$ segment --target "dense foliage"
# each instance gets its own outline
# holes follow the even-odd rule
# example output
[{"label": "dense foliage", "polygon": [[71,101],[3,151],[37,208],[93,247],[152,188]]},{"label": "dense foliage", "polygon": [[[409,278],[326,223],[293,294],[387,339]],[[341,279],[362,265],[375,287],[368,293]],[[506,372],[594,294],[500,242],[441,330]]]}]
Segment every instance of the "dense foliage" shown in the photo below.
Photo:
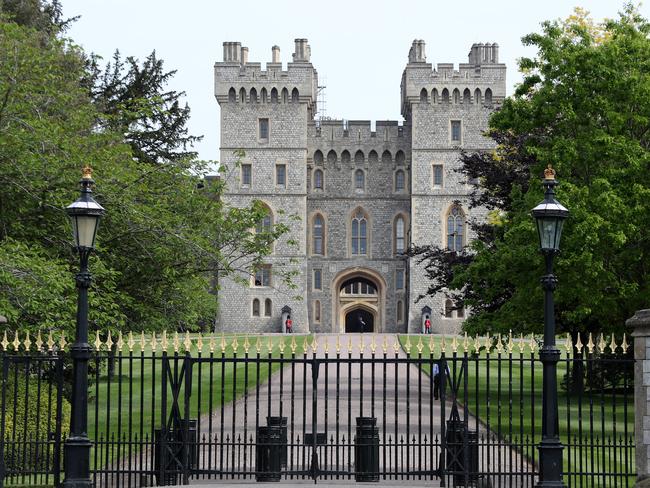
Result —
[{"label": "dense foliage", "polygon": [[430,247],[410,250],[426,266],[431,281],[430,294],[445,289],[458,302],[472,306],[473,314],[465,326],[472,332],[503,331],[541,332],[542,325],[542,294],[538,280],[544,272],[531,210],[543,197],[541,179],[545,165],[553,164],[560,182],[556,197],[572,212],[563,232],[562,253],[555,259],[559,285],[556,291],[556,311],[559,331],[620,331],[636,309],[647,307],[650,294],[650,69],[650,24],[628,5],[618,18],[596,25],[580,10],[565,21],[543,22],[542,32],[524,36],[523,43],[537,48],[537,57],[519,60],[525,80],[490,119],[489,136],[496,142],[496,151],[462,155],[462,172],[477,184],[470,205],[486,207],[490,211],[488,223],[472,223],[477,237],[462,254]]},{"label": "dense foliage", "polygon": [[[85,163],[93,166],[97,200],[108,210],[101,223],[96,252],[90,264],[94,279],[90,295],[90,320],[93,327],[144,329],[177,328],[194,329],[214,323],[217,307],[216,295],[210,292],[214,276],[247,273],[262,263],[273,242],[289,230],[281,223],[260,234],[254,230],[266,211],[258,201],[243,209],[230,208],[222,202],[223,179],[204,180],[209,165],[197,159],[190,147],[197,138],[188,134],[186,124],[190,110],[179,101],[183,94],[164,88],[173,73],[164,71],[162,62],[153,53],[143,64],[129,57],[123,62],[118,54],[103,72],[96,57],[89,56],[63,36],[59,5],[31,1],[4,4],[0,21],[0,232],[0,314],[9,318],[9,327],[73,329],[76,301],[73,275],[79,265],[70,244],[71,228],[63,209],[78,197],[80,170]],[[293,271],[280,272],[285,282],[290,282]]]}]

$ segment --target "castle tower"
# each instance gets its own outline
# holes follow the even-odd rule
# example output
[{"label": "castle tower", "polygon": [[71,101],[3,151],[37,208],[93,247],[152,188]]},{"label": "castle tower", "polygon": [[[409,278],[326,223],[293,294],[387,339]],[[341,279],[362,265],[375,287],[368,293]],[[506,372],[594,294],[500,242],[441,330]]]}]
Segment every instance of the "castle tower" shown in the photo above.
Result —
[{"label": "castle tower", "polygon": [[[310,62],[310,48],[306,39],[296,39],[294,54],[285,71],[280,60],[280,49],[276,45],[272,47],[271,60],[263,71],[260,62],[248,62],[248,49],[237,42],[223,42],[223,61],[214,64],[215,95],[221,110],[221,137],[220,160],[227,168],[226,176],[227,191],[223,198],[233,206],[246,206],[254,199],[262,201],[268,208],[270,221],[288,225],[291,231],[275,244],[272,255],[266,260],[266,266],[252,277],[243,271],[240,277],[251,282],[248,287],[228,279],[220,280],[220,304],[219,329],[229,331],[282,331],[283,311],[290,307],[295,331],[308,331],[307,305],[305,301],[294,298],[306,289],[306,182],[307,126],[312,119],[316,104],[317,73]],[[279,271],[296,270],[294,281],[298,290],[289,290],[277,275]],[[242,149],[246,154],[241,158],[235,153]]]},{"label": "castle tower", "polygon": [[[494,148],[493,142],[481,134],[487,129],[489,114],[504,100],[506,67],[498,62],[498,44],[473,44],[467,61],[455,70],[453,64],[438,64],[435,70],[426,60],[424,41],[415,40],[410,50],[409,61],[402,76],[401,93],[402,114],[412,128],[411,242],[418,245],[430,244],[460,250],[472,237],[467,224],[468,219],[485,219],[484,209],[469,209],[468,198],[471,188],[458,172],[460,150],[475,152]],[[452,310],[456,304],[447,303],[443,294],[425,298],[416,303],[417,296],[426,294],[429,284],[422,268],[412,261],[409,276],[409,332],[420,332],[426,306],[431,309],[432,332],[457,332],[466,313],[463,308]]]}]

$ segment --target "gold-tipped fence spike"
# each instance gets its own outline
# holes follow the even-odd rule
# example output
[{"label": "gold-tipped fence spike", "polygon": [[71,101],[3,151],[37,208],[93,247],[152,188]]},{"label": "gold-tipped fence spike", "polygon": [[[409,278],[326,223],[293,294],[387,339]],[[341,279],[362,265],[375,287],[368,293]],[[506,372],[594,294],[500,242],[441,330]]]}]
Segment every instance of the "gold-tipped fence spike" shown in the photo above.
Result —
[{"label": "gold-tipped fence spike", "polygon": [[95,349],[96,351],[100,351],[100,350],[102,343],[101,339],[100,338],[99,330],[97,330],[96,333],[96,335],[94,343]]},{"label": "gold-tipped fence spike", "polygon": [[397,356],[399,352],[400,348],[399,341],[395,338],[393,341],[393,346],[394,354]]},{"label": "gold-tipped fence spike", "polygon": [[227,345],[224,333],[222,332],[221,336],[220,347],[222,355],[225,354],[227,346]]},{"label": "gold-tipped fence spike", "polygon": [[132,331],[129,331],[128,339],[127,343],[129,350],[129,352],[133,352],[133,348],[135,344],[135,340],[134,340]]},{"label": "gold-tipped fence spike", "polygon": [[258,334],[255,346],[256,352],[259,355],[261,353],[262,345],[260,336]]},{"label": "gold-tipped fence spike", "polygon": [[467,332],[465,331],[464,335],[463,346],[464,352],[467,353],[469,352],[469,341]]},{"label": "gold-tipped fence spike", "polygon": [[388,351],[388,342],[387,337],[388,336],[384,335],[382,343],[382,351],[384,355],[386,355]]},{"label": "gold-tipped fence spike", "polygon": [[214,338],[214,335],[210,335],[209,341],[208,342],[208,346],[210,354],[213,354],[215,350],[216,346],[216,342]]},{"label": "gold-tipped fence spike", "polygon": [[178,331],[174,331],[173,340],[173,348],[175,353],[178,353],[180,348],[180,342],[179,338]]},{"label": "gold-tipped fence spike", "polygon": [[145,336],[144,331],[141,331],[140,344],[140,349],[143,353],[146,345],[146,340]]},{"label": "gold-tipped fence spike", "polygon": [[29,351],[32,343],[29,337],[29,332],[26,332],[25,338],[23,342],[24,346],[26,351]]},{"label": "gold-tipped fence spike", "polygon": [[604,334],[601,333],[600,335],[600,339],[598,344],[598,348],[601,354],[603,354],[604,353],[607,346],[605,341],[604,338]]},{"label": "gold-tipped fence spike", "polygon": [[124,345],[123,335],[121,329],[118,333],[118,339],[116,343],[117,351],[118,352],[122,352],[122,349]]},{"label": "gold-tipped fence spike", "polygon": [[457,337],[455,334],[452,338],[452,342],[451,346],[452,350],[452,354],[456,354],[458,351],[458,344]]},{"label": "gold-tipped fence spike", "polygon": [[353,348],[352,344],[352,340],[351,336],[349,336],[348,341],[348,355],[351,355],[352,353]]},{"label": "gold-tipped fence spike", "polygon": [[593,337],[591,332],[590,331],[587,346],[587,347],[589,354],[592,354],[594,349],[595,345],[593,341]]},{"label": "gold-tipped fence spike", "polygon": [[523,333],[520,333],[520,335],[518,345],[520,355],[524,355],[523,354],[525,350],[525,343]]},{"label": "gold-tipped fence spike", "polygon": [[410,335],[407,335],[407,337],[406,341],[404,345],[405,353],[406,351],[407,356],[410,356],[411,350],[411,348]]},{"label": "gold-tipped fence spike", "polygon": [[67,345],[68,344],[66,340],[65,333],[63,332],[62,331],[59,343],[59,347],[61,351],[64,351]]},{"label": "gold-tipped fence spike", "polygon": [[237,337],[237,335],[235,335],[231,344],[232,350],[233,350],[233,354],[236,355],[238,352],[239,347],[239,343]]},{"label": "gold-tipped fence spike", "polygon": [[201,354],[203,349],[204,344],[201,331],[199,332],[197,340],[197,350],[199,354]]},{"label": "gold-tipped fence spike", "polygon": [[[53,339],[53,336],[52,331],[49,331],[48,336],[47,344],[49,353],[50,352],[52,352],[54,348],[55,343]],[[5,331],[4,338],[4,342],[6,343],[7,337],[6,338],[6,333]],[[6,351],[6,344],[5,345],[4,347]]]},{"label": "gold-tipped fence spike", "polygon": [[14,349],[14,351],[18,351],[20,346],[19,334],[17,330],[14,333],[14,339],[12,344]]},{"label": "gold-tipped fence spike", "polygon": [[303,355],[307,356],[308,352],[309,345],[308,340],[306,335],[303,340]]},{"label": "gold-tipped fence spike", "polygon": [[189,331],[186,331],[185,338],[183,344],[185,352],[191,352],[192,342]]},{"label": "gold-tipped fence spike", "polygon": [[43,342],[41,334],[41,330],[39,329],[37,334],[37,338],[36,339],[35,344],[38,350],[41,351],[44,343]]},{"label": "gold-tipped fence spike", "polygon": [[[3,339],[1,343],[0,344],[2,345],[3,351],[6,351],[9,344],[8,338],[7,335],[7,331],[5,330],[3,335]],[[51,331],[50,334],[51,336]]]},{"label": "gold-tipped fence spike", "polygon": [[318,349],[318,343],[315,335],[314,334],[311,345],[312,353],[315,355]]},{"label": "gold-tipped fence spike", "polygon": [[618,346],[617,345],[615,341],[615,337],[614,334],[612,334],[611,339],[610,345],[609,345],[611,353],[615,353]]},{"label": "gold-tipped fence spike", "polygon": [[530,353],[533,354],[536,352],[537,348],[537,344],[535,339],[534,334],[531,333],[529,341],[529,345]]},{"label": "gold-tipped fence spike", "polygon": [[269,357],[271,357],[273,352],[273,342],[270,335],[269,335],[267,343],[267,348]]},{"label": "gold-tipped fence spike", "polygon": [[244,340],[244,344],[243,345],[245,354],[248,355],[250,347],[249,335],[247,333]]},{"label": "gold-tipped fence spike", "polygon": [[474,345],[474,349],[476,354],[479,354],[480,352],[481,345],[480,344],[480,340],[478,336],[475,336]]},{"label": "gold-tipped fence spike", "polygon": [[377,346],[375,334],[373,334],[371,339],[370,348],[372,355],[375,355]]},{"label": "gold-tipped fence spike", "polygon": [[564,344],[567,354],[571,354],[571,353],[573,349],[573,344],[572,342],[570,333],[567,333],[566,336],[565,342]]},{"label": "gold-tipped fence spike", "polygon": [[496,346],[496,350],[498,354],[502,354],[504,349],[503,344],[501,339],[501,335],[499,332]]},{"label": "gold-tipped fence spike", "polygon": [[363,334],[360,334],[359,338],[360,338],[359,346],[358,346],[360,354],[363,355],[364,353],[365,347],[365,343]]},{"label": "gold-tipped fence spike", "polygon": [[623,353],[626,354],[629,347],[629,345],[626,339],[626,335],[624,332],[623,338],[623,342],[622,340],[621,346]]},{"label": "gold-tipped fence spike", "polygon": [[429,344],[428,344],[430,356],[433,356],[434,354],[435,346],[435,342],[433,338],[433,335],[430,335],[429,338]]},{"label": "gold-tipped fence spike", "polygon": [[292,354],[295,354],[297,347],[297,343],[295,337],[296,336],[292,336],[292,341],[291,339],[290,347]]},{"label": "gold-tipped fence spike", "polygon": [[336,345],[336,351],[337,355],[340,354],[341,348],[340,334],[337,334]]},{"label": "gold-tipped fence spike", "polygon": [[422,337],[420,334],[418,342],[416,346],[419,355],[421,356],[424,346],[422,341]]},{"label": "gold-tipped fence spike", "polygon": [[578,333],[576,342],[575,347],[578,354],[581,354],[584,344],[581,342],[581,335],[582,334]]},{"label": "gold-tipped fence spike", "polygon": [[446,353],[446,341],[444,333],[441,338],[441,346],[440,344],[441,353],[444,354]]},{"label": "gold-tipped fence spike", "polygon": [[278,346],[278,348],[281,355],[283,355],[286,347],[284,339],[283,338],[279,341]]},{"label": "gold-tipped fence spike", "polygon": [[169,345],[169,344],[167,336],[167,331],[163,329],[162,337],[160,345],[161,345],[161,351],[164,353],[168,351]]},{"label": "gold-tipped fence spike", "polygon": [[155,331],[152,333],[151,341],[150,342],[152,353],[155,353],[157,349],[158,343]]},{"label": "gold-tipped fence spike", "polygon": [[514,344],[513,339],[512,332],[510,329],[509,332],[507,347],[507,350],[509,354],[513,354],[512,353],[514,349]]},{"label": "gold-tipped fence spike", "polygon": [[487,353],[491,353],[490,352],[492,348],[492,344],[491,335],[489,331],[485,338],[484,345],[485,348]]},{"label": "gold-tipped fence spike", "polygon": [[328,355],[329,353],[329,341],[327,340],[325,340],[325,344],[324,349],[325,355]]}]

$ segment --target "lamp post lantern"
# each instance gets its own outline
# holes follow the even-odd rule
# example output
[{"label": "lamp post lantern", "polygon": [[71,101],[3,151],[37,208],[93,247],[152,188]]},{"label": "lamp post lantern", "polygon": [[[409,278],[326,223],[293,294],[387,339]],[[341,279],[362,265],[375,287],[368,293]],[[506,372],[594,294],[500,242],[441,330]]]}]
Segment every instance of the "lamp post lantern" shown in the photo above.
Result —
[{"label": "lamp post lantern", "polygon": [[89,488],[93,485],[90,476],[90,457],[91,443],[87,435],[88,383],[88,362],[90,358],[91,348],[88,342],[88,291],[91,281],[91,276],[88,270],[88,258],[93,249],[99,221],[105,212],[104,208],[93,199],[91,188],[93,184],[91,167],[86,166],[83,170],[81,183],[81,196],[65,210],[72,221],[74,245],[80,256],[80,270],[76,277],[78,296],[75,339],[70,348],[73,366],[72,403],[70,433],[64,445],[64,485],[69,488]]},{"label": "lamp post lantern", "polygon": [[543,367],[542,439],[539,445],[540,460],[538,488],[565,487],[562,478],[562,456],[563,446],[560,441],[559,432],[557,382],[557,364],[560,358],[560,353],[555,343],[555,325],[553,292],[557,284],[557,279],[553,272],[553,258],[558,252],[563,225],[570,212],[556,200],[554,189],[557,184],[554,171],[550,164],[544,172],[545,199],[531,211],[536,220],[541,252],[545,256],[546,271],[541,281],[544,292],[544,342],[540,352],[540,357]]}]

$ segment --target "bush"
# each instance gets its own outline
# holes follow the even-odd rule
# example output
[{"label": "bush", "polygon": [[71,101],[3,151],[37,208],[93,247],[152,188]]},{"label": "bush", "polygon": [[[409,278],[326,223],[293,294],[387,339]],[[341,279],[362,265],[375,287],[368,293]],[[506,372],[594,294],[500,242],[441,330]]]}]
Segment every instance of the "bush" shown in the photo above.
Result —
[{"label": "bush", "polygon": [[[12,364],[9,369],[9,373],[4,384],[5,407],[4,457],[5,467],[7,475],[31,472],[45,472],[51,469],[54,456],[57,406],[57,386],[54,379],[40,371],[28,368],[22,364]],[[69,431],[71,410],[70,405],[61,392],[61,440]]]}]

